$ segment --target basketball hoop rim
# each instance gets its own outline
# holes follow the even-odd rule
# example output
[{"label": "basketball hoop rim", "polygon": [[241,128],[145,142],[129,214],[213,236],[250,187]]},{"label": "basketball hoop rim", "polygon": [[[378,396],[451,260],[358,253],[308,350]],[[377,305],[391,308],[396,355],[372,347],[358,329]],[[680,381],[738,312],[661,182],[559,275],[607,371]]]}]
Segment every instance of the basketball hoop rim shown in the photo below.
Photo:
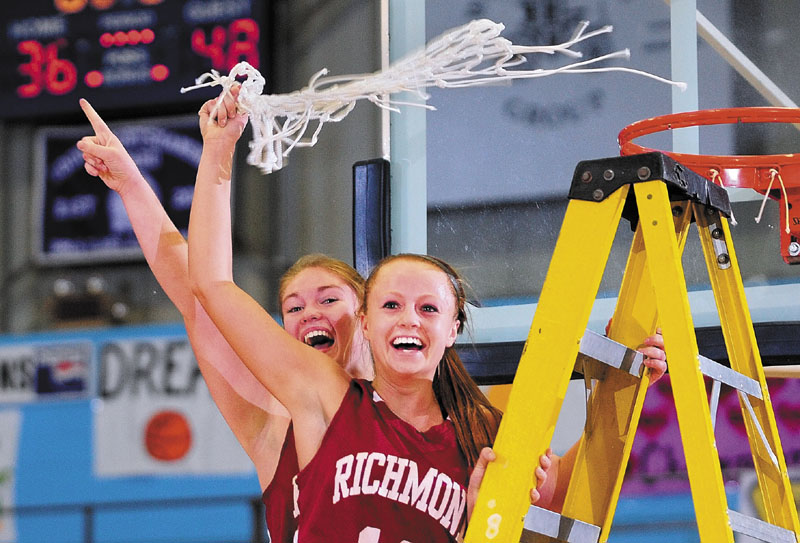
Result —
[{"label": "basketball hoop rim", "polygon": [[[785,262],[799,265],[800,259],[796,253],[797,242],[800,238],[800,217],[792,205],[800,202],[800,153],[763,155],[705,155],[660,151],[712,182],[724,187],[751,188],[765,196],[755,222],[759,222],[767,197],[782,201],[780,207],[781,232],[781,254]],[[746,123],[793,123],[800,129],[800,108],[770,107],[745,107],[741,108],[712,109],[670,114],[634,122],[622,129],[617,137],[621,156],[658,151],[633,143],[632,139],[662,131],[695,126]]]},{"label": "basketball hoop rim", "polygon": [[[709,125],[748,123],[800,123],[800,108],[772,107],[740,107],[736,108],[710,109],[669,114],[633,122],[619,132],[618,141],[621,156],[658,151],[635,143],[631,141],[642,136],[672,129]],[[708,178],[710,170],[715,170],[724,177],[724,170],[740,170],[735,186],[747,186],[754,188],[758,181],[764,174],[758,170],[771,169],[780,170],[787,167],[796,167],[800,170],[800,153],[763,155],[707,155],[660,151]],[[748,168],[753,169],[749,174],[745,173]]]}]

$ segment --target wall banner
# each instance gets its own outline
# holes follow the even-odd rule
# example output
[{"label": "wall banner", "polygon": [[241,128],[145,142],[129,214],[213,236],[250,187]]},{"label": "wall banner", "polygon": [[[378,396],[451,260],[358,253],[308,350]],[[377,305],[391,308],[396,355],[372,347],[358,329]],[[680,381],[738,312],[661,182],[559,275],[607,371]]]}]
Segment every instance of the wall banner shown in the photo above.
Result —
[{"label": "wall banner", "polygon": [[92,388],[91,376],[92,372],[92,344],[88,341],[53,340],[44,342],[18,342],[0,345],[0,403],[28,403],[48,399],[65,399],[86,398],[91,394]]},{"label": "wall banner", "polygon": [[[626,478],[622,488],[623,493],[648,494],[678,492],[689,492],[689,486],[685,460],[669,375],[666,375],[648,390],[632,450]],[[753,461],[742,412],[736,390],[722,384],[718,406],[715,429],[715,439],[725,483],[737,484],[742,474],[753,469]],[[800,379],[770,379],[767,383],[786,464],[791,469],[800,469]],[[711,391],[711,381],[706,377],[707,392]]]},{"label": "wall banner", "polygon": [[213,402],[201,375],[186,335],[166,336],[151,335],[146,337],[125,338],[121,337],[99,342],[97,346],[98,367],[97,400],[93,403],[95,467],[96,476],[105,477],[163,474],[250,474],[253,470],[251,462],[238,443]]},{"label": "wall banner", "polygon": [[14,498],[15,494],[15,469],[17,462],[21,421],[21,414],[19,410],[13,409],[0,410],[0,542],[7,543],[14,543],[17,537],[13,515],[9,513],[15,506]]}]

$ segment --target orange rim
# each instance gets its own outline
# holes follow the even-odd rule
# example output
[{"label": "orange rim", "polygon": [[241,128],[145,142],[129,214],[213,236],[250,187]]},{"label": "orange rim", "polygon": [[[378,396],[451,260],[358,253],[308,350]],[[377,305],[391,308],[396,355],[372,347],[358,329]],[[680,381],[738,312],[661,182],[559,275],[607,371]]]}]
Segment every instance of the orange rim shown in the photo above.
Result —
[{"label": "orange rim", "polygon": [[[705,155],[660,151],[701,175],[713,181],[719,180],[725,187],[738,187],[766,191],[775,170],[787,180],[787,185],[800,186],[800,154],[748,155]],[[658,151],[635,143],[631,140],[646,135],[672,129],[706,125],[749,123],[800,123],[800,108],[768,107],[742,107],[740,108],[712,109],[670,114],[651,118],[632,123],[621,130],[618,137],[621,155],[627,155]]]}]

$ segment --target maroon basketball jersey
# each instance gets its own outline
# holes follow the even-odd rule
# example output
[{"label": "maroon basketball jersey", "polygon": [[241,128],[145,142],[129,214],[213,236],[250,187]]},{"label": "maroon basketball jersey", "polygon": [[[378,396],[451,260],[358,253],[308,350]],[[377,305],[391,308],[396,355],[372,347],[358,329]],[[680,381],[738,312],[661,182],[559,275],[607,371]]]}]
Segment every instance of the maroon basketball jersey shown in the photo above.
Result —
[{"label": "maroon basketball jersey", "polygon": [[366,543],[414,543],[453,542],[465,522],[468,467],[457,443],[453,424],[449,419],[423,433],[395,415],[365,380],[354,380],[330,425],[314,458],[297,476],[299,520],[299,543],[321,542]]},{"label": "maroon basketball jersey", "polygon": [[292,426],[290,422],[273,479],[264,491],[262,499],[265,506],[267,527],[271,543],[293,543],[297,524],[294,515],[294,487],[293,480],[299,470]]}]

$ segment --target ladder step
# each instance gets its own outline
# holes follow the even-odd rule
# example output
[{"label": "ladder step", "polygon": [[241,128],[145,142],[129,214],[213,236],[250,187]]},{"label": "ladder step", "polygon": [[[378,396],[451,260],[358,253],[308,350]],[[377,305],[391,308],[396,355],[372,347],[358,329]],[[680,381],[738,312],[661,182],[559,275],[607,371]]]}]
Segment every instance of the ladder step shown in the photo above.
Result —
[{"label": "ladder step", "polygon": [[[641,377],[643,369],[643,363],[644,357],[641,353],[613,340],[589,330],[586,330],[581,340],[579,354],[603,363],[609,366],[626,372],[637,377]],[[580,372],[580,364],[576,364],[575,370]]]},{"label": "ladder step", "polygon": [[762,392],[759,382],[717,362],[700,355],[699,360],[701,372],[705,375],[743,392],[755,398],[762,399]]},{"label": "ladder step", "polygon": [[537,543],[544,540],[540,536],[544,536],[568,543],[596,543],[600,535],[600,527],[567,517],[546,509],[531,505],[525,517],[522,534],[520,539],[520,543]]},{"label": "ladder step", "polygon": [[732,531],[739,533],[770,543],[797,543],[797,539],[795,535],[792,531],[740,513],[730,509],[727,511]]},{"label": "ladder step", "polygon": [[[642,375],[644,356],[640,353],[606,337],[590,330],[586,330],[581,340],[579,354],[588,358],[626,372],[638,377]],[[758,399],[762,399],[762,392],[759,382],[715,361],[699,354],[699,363],[701,372],[707,376]],[[576,364],[575,370],[581,372],[581,364]]]}]

